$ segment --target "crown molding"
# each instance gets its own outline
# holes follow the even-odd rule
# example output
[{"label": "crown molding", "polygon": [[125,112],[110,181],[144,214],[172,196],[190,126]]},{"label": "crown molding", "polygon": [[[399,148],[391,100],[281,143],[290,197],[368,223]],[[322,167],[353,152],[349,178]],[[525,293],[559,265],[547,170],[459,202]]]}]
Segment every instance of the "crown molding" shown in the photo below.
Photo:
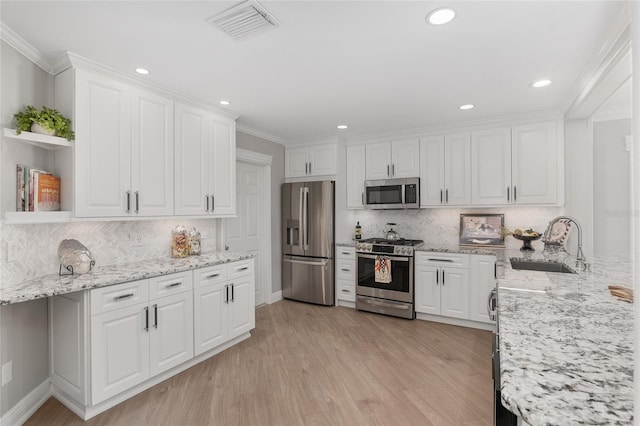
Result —
[{"label": "crown molding", "polygon": [[4,23],[0,21],[0,39],[4,41],[13,48],[39,67],[49,74],[54,74],[53,67],[49,61],[34,47],[16,33]]},{"label": "crown molding", "polygon": [[276,143],[283,145],[287,145],[287,141],[282,138],[244,125],[237,123],[236,126],[236,130],[240,132],[260,138],[271,142]]},{"label": "crown molding", "polygon": [[454,132],[482,130],[488,128],[517,125],[521,125],[543,121],[556,120],[563,120],[563,114],[559,111],[543,111],[526,114],[513,115],[481,120],[477,120],[446,124],[398,131],[364,135],[352,137],[348,139],[348,144],[365,142],[372,142],[393,140],[409,138],[417,138]]},{"label": "crown molding", "polygon": [[272,165],[273,160],[273,156],[244,149],[238,148],[236,150],[236,159],[239,160],[255,164],[264,165]]},{"label": "crown molding", "polygon": [[235,114],[199,99],[189,97],[177,92],[155,84],[104,65],[95,61],[67,51],[54,61],[56,74],[70,67],[76,67],[112,78],[114,78],[125,83],[131,84],[136,87],[150,90],[158,94],[171,98],[172,100],[184,103],[207,110],[235,121],[239,116]]},{"label": "crown molding", "polygon": [[577,80],[572,89],[569,96],[562,106],[562,110],[570,119],[583,118],[594,112],[604,99],[600,99],[605,93],[595,93],[594,89],[604,84],[608,84],[614,87],[620,84],[620,80],[626,80],[624,74],[631,75],[630,54],[632,44],[631,39],[631,19],[630,6],[627,2],[611,28],[598,53]]}]

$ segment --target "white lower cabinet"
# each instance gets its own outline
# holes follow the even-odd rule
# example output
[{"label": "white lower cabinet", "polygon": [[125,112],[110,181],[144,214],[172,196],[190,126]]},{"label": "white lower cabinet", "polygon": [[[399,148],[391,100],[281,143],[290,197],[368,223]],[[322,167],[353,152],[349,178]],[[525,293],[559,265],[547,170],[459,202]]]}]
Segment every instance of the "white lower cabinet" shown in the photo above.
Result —
[{"label": "white lower cabinet", "polygon": [[[496,257],[491,255],[484,255],[432,252],[417,252],[415,259],[415,309],[417,313],[427,314],[491,324],[496,323],[488,318],[487,301],[490,293],[496,284],[495,271]],[[474,326],[472,322],[462,324]]]},{"label": "white lower cabinet", "polygon": [[88,419],[152,385],[224,349],[231,340],[247,333],[255,327],[255,294],[254,259],[241,261],[192,270],[131,282],[63,295],[50,298],[50,331],[51,380],[54,395],[84,419]]},{"label": "white lower cabinet", "polygon": [[[193,355],[193,320],[192,271],[175,274],[93,290],[90,295],[92,306],[98,306],[97,312],[92,311],[91,324],[91,355],[92,403],[96,404],[154,376],[191,359]],[[137,293],[132,290],[132,286],[136,288],[148,287],[139,293],[152,294],[144,303],[131,304],[131,300],[135,300]],[[104,306],[105,293],[109,294],[114,303]],[[164,296],[154,298],[153,294],[169,294]]]},{"label": "white lower cabinet", "polygon": [[356,262],[355,247],[336,247],[336,260],[335,264],[336,269],[335,273],[336,281],[336,297],[337,301],[355,302],[356,294]]},{"label": "white lower cabinet", "polygon": [[227,265],[219,265],[200,269],[194,272],[194,311],[195,325],[194,329],[195,355],[201,354],[253,329],[255,325],[255,287],[254,260],[250,260]]},{"label": "white lower cabinet", "polygon": [[462,319],[469,319],[469,254],[454,254],[434,252],[418,252],[415,258],[415,308],[416,312],[450,317]]},{"label": "white lower cabinet", "polygon": [[487,308],[489,295],[492,290],[496,288],[496,257],[488,255],[472,255],[470,267],[470,319],[476,321],[495,324],[495,321],[490,319]]}]

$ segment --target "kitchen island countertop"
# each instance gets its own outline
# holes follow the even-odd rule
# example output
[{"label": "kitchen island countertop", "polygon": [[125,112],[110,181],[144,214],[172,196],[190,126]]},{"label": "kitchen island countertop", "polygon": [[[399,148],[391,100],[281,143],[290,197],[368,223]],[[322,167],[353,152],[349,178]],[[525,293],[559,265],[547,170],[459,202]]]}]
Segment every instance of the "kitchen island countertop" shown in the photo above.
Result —
[{"label": "kitchen island countertop", "polygon": [[183,271],[253,258],[254,254],[248,253],[213,252],[184,258],[162,258],[130,263],[101,266],[94,267],[89,273],[71,276],[67,275],[61,276],[55,273],[0,288],[0,306],[27,301],[84,290],[101,287],[174,273]]},{"label": "kitchen island countertop", "polygon": [[[583,424],[624,425],[633,424],[633,304],[610,296],[608,285],[632,287],[631,262],[620,258],[590,258],[590,270],[576,274],[543,272],[512,269],[508,258],[512,257],[543,261],[554,260],[538,252],[524,254],[517,250],[504,250],[501,257],[504,268],[499,277],[498,306],[500,341],[501,394],[504,406],[533,426]],[[575,258],[563,257],[559,260],[575,268]]]}]

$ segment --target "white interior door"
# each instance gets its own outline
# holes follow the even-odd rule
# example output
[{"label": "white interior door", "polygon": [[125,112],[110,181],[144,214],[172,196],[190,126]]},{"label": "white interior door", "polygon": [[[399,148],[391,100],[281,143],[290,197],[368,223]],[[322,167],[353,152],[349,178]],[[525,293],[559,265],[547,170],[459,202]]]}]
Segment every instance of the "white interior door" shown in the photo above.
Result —
[{"label": "white interior door", "polygon": [[266,231],[263,227],[262,215],[265,207],[263,199],[264,189],[264,168],[259,165],[238,161],[236,167],[236,184],[237,218],[227,219],[226,239],[227,245],[232,252],[250,252],[255,254],[256,281],[255,286],[255,306],[267,303],[267,296],[264,292],[262,282],[263,278],[259,272],[263,261],[267,261],[260,251],[262,239]]}]

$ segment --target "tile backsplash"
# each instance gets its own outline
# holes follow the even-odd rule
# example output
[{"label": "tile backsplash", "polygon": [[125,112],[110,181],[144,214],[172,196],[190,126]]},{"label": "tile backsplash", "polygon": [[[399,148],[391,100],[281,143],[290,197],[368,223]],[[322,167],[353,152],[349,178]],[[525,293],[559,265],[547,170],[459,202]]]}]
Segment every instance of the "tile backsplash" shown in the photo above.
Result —
[{"label": "tile backsplash", "polygon": [[[523,230],[531,228],[539,232],[545,231],[550,220],[562,213],[562,209],[558,207],[509,207],[507,208],[468,208],[458,209],[452,208],[438,209],[394,210],[358,210],[354,212],[354,220],[359,221],[362,228],[362,238],[381,237],[385,235],[387,222],[398,223],[394,228],[401,238],[416,239],[423,239],[426,244],[439,245],[458,245],[459,239],[460,213],[501,213],[505,215],[505,226],[511,231],[518,227]],[[508,236],[505,241],[508,248],[518,248],[522,247],[522,242]],[[533,241],[533,247],[542,249],[543,243],[539,241]]]},{"label": "tile backsplash", "polygon": [[[139,261],[165,257],[170,257],[171,230],[178,225],[183,225],[188,228],[195,227],[202,234],[202,252],[216,251],[216,219],[181,220],[177,218],[168,220],[112,221],[108,222],[94,221],[53,224],[40,224],[2,225],[1,242],[2,246],[1,275],[3,285],[15,283],[58,271],[59,265],[57,254],[58,244],[65,239],[77,239],[89,249],[98,266]],[[17,261],[7,262],[6,250],[8,241],[17,245]]]}]

